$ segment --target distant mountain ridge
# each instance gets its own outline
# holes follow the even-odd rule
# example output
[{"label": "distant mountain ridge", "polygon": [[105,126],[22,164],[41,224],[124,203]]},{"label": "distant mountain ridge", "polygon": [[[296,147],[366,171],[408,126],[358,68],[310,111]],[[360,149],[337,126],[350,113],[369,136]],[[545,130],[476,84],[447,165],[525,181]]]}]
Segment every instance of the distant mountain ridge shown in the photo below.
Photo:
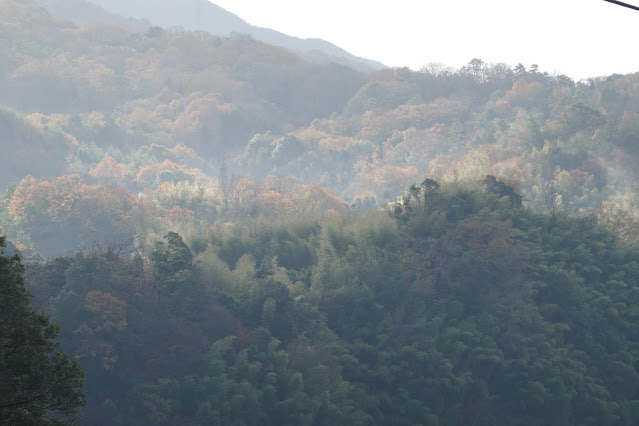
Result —
[{"label": "distant mountain ridge", "polygon": [[[293,50],[299,53],[307,60],[318,63],[329,63],[333,62],[348,66],[360,71],[370,71],[386,68],[382,63],[356,56],[329,42],[317,38],[303,39],[287,35],[272,29],[253,26],[234,14],[206,0],[85,0],[35,0],[51,12],[64,15],[75,20],[104,20],[106,14],[101,14],[91,6],[98,5],[111,16],[110,22],[137,28],[141,20],[153,25],[168,28],[180,27],[186,30],[202,30],[218,36],[226,36],[232,34],[245,34],[263,42]],[[119,16],[139,21],[137,26],[134,22],[123,23]]]},{"label": "distant mountain ridge", "polygon": [[133,18],[127,18],[118,14],[110,13],[100,6],[83,0],[32,0],[32,2],[43,7],[52,15],[61,16],[76,22],[83,22],[96,21],[119,25],[137,31],[142,31],[149,26],[149,23]]}]

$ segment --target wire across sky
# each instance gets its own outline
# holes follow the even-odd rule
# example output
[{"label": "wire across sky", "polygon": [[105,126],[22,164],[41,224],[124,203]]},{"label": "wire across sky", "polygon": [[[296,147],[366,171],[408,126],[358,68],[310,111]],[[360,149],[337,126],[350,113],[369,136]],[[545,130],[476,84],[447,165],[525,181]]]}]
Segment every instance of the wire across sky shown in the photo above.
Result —
[{"label": "wire across sky", "polygon": [[625,7],[635,10],[639,11],[639,7],[629,4],[616,0],[604,0],[604,1],[619,5]]}]

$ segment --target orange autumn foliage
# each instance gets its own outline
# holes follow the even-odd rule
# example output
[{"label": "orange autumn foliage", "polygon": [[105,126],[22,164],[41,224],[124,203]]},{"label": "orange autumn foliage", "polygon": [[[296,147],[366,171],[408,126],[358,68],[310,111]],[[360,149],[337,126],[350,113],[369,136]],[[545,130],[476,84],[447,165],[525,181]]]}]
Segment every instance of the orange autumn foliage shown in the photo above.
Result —
[{"label": "orange autumn foliage", "polygon": [[94,178],[103,180],[109,183],[121,182],[127,176],[127,169],[125,165],[120,164],[110,156],[106,155],[100,162],[92,167],[89,172],[89,175]]}]

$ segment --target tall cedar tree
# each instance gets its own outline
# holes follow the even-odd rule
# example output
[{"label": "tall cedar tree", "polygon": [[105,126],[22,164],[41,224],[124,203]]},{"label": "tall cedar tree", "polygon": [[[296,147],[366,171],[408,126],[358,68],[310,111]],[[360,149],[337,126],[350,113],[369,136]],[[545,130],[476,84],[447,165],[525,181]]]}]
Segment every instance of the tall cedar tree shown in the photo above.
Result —
[{"label": "tall cedar tree", "polygon": [[32,296],[25,288],[23,276],[24,268],[18,255],[4,257],[5,237],[0,237],[0,425],[59,425],[66,424],[77,417],[79,409],[85,402],[85,396],[83,391],[84,373],[77,362],[58,350],[57,338],[60,328],[58,324],[51,324],[48,317],[32,308],[30,304]]}]

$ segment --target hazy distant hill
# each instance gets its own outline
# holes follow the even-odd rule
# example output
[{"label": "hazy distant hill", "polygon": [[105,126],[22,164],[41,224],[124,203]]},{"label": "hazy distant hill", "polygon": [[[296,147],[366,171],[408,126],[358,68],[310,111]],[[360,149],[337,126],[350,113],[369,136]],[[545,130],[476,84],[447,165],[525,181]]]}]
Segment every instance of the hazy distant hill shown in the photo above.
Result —
[{"label": "hazy distant hill", "polygon": [[149,23],[141,20],[131,18],[127,18],[118,14],[110,13],[98,5],[82,0],[33,0],[33,2],[42,6],[53,15],[62,16],[77,22],[83,22],[98,21],[123,26],[138,31],[142,31],[149,26]]},{"label": "hazy distant hill", "polygon": [[[354,56],[338,46],[320,39],[302,39],[284,34],[271,29],[252,26],[237,16],[206,0],[88,0],[92,3],[99,5],[109,12],[132,18],[149,21],[151,24],[167,28],[172,27],[181,27],[187,30],[203,30],[215,35],[228,35],[232,33],[247,34],[261,41],[301,52],[306,59],[321,63],[336,62],[366,71],[384,68],[383,64],[370,60]],[[65,1],[69,0],[48,0],[49,3]]]}]

